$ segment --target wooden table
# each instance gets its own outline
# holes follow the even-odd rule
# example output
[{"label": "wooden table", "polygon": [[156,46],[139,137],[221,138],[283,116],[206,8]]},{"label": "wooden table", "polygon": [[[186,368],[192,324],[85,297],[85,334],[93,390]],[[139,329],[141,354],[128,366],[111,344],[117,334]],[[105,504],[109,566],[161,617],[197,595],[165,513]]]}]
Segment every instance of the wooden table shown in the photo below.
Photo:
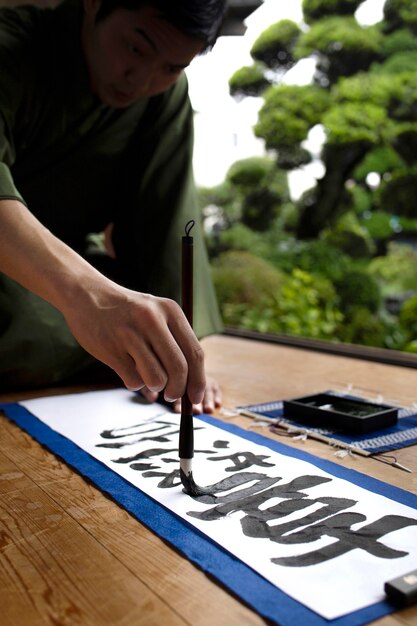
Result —
[{"label": "wooden table", "polygon": [[[70,469],[5,418],[0,416],[0,626],[139,626],[169,626],[173,625],[212,626],[260,626],[266,622],[215,583],[88,482]],[[204,339],[208,371],[222,382],[225,407],[298,396],[327,389],[343,389],[349,384],[372,399],[380,392],[385,398],[408,404],[417,399],[417,372],[413,370],[254,341],[221,336]],[[417,494],[417,456],[415,446],[395,452],[399,462],[413,469],[412,475],[367,458],[349,457],[338,459],[330,446],[309,440],[303,444],[286,438],[284,442],[289,445],[298,446],[316,455],[350,467]],[[417,626],[417,610],[417,605],[375,622],[379,626]],[[73,388],[38,392],[1,395],[0,401],[12,401],[49,393],[69,393]],[[252,422],[247,417],[235,417],[230,420],[246,428]]]}]

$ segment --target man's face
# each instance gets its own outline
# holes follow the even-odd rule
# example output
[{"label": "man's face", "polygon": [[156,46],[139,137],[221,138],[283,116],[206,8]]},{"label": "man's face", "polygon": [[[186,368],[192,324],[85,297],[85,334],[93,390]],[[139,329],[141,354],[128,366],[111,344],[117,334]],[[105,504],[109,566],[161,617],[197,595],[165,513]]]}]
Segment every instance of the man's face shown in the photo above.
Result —
[{"label": "man's face", "polygon": [[84,0],[84,18],[82,36],[84,52],[89,72],[92,91],[109,107],[124,108],[141,98],[155,95],[164,91],[176,82],[182,71],[203,48],[204,44],[200,39],[186,35],[173,26],[153,7],[145,5],[134,11],[123,9],[117,9],[101,21],[95,20],[100,4],[100,0]]}]

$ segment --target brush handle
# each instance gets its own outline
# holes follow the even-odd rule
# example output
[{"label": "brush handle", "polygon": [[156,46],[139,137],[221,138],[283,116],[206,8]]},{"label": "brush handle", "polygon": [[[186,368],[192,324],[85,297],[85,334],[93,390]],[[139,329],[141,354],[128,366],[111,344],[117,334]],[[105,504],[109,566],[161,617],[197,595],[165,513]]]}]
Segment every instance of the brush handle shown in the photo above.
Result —
[{"label": "brush handle", "polygon": [[181,406],[180,433],[179,436],[179,455],[180,459],[191,459],[194,455],[194,443],[193,420],[192,405],[188,398],[187,393],[182,397]]},{"label": "brush handle", "polygon": [[182,237],[182,309],[191,327],[193,326],[193,237],[187,235]]},{"label": "brush handle", "polygon": [[[186,235],[182,237],[182,309],[191,327],[193,323],[193,237],[189,234],[194,225],[194,221],[189,221],[185,228]],[[191,459],[194,455],[193,411],[193,407],[186,392],[181,399],[181,415],[179,441],[179,455],[180,459]]]}]

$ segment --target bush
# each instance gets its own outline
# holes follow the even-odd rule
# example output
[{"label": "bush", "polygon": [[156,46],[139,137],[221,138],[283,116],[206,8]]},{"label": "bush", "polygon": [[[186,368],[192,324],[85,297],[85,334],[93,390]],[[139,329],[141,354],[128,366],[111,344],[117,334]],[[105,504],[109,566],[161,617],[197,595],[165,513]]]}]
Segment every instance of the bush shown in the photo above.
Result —
[{"label": "bush", "polygon": [[371,67],[371,71],[375,73],[379,73],[395,75],[401,73],[415,71],[417,60],[417,50],[412,51],[404,51],[395,53],[384,62],[380,64],[375,64]]},{"label": "bush", "polygon": [[258,186],[271,171],[275,165],[273,160],[266,157],[251,157],[239,160],[233,163],[229,169],[226,176],[227,180],[233,185],[237,187],[247,187]]},{"label": "bush", "polygon": [[401,26],[409,26],[415,33],[417,30],[417,0],[387,0],[384,5],[384,17],[389,29],[395,29]]},{"label": "bush", "polygon": [[222,254],[213,262],[212,267],[213,280],[221,310],[228,304],[232,303],[239,304],[244,303],[245,306],[258,306],[260,301],[274,297],[280,290],[283,280],[283,275],[270,264],[262,259],[256,257],[248,252],[242,251],[231,251]]},{"label": "bush", "polygon": [[390,180],[382,182],[376,193],[376,200],[380,209],[387,212],[388,214],[413,218],[417,218],[417,210],[415,200],[417,193],[417,169],[414,171],[400,171],[394,174]]},{"label": "bush", "polygon": [[412,52],[417,51],[417,42],[414,34],[407,28],[403,28],[385,36],[383,40],[382,51],[384,57],[388,58],[398,53],[405,52]]},{"label": "bush", "polygon": [[264,103],[259,113],[258,121],[255,127],[255,136],[265,139],[267,149],[278,149],[282,147],[287,148],[299,143],[307,138],[309,130],[319,122],[324,111],[328,107],[329,95],[326,90],[315,86],[279,85],[267,90],[264,95]]},{"label": "bush", "polygon": [[366,229],[361,226],[356,216],[353,212],[348,212],[340,218],[336,225],[332,228],[326,229],[323,233],[323,239],[335,247],[353,258],[357,259],[369,257],[375,250],[374,244]]},{"label": "bush", "polygon": [[261,235],[239,222],[217,234],[221,248],[225,251],[230,251],[230,250],[251,252],[254,257],[262,257],[265,246]]},{"label": "bush", "polygon": [[349,190],[351,195],[352,205],[353,210],[358,216],[362,215],[370,210],[372,206],[372,195],[368,189],[364,186],[358,184],[354,184]]},{"label": "bush", "polygon": [[365,272],[358,270],[351,270],[344,275],[335,285],[340,300],[341,310],[344,312],[354,308],[362,307],[374,314],[377,311],[381,303],[381,295],[379,286],[377,282],[372,276]]},{"label": "bush", "polygon": [[406,333],[410,341],[417,341],[417,296],[415,296],[405,301],[401,309],[399,317],[399,321],[402,327]]},{"label": "bush", "polygon": [[286,19],[272,25],[260,34],[254,43],[250,52],[251,56],[255,59],[264,63],[269,67],[273,68],[281,66],[288,70],[295,62],[293,56],[292,51],[301,31],[295,22]]},{"label": "bush", "polygon": [[299,37],[294,50],[294,58],[299,59],[314,55],[318,58],[315,80],[324,86],[335,85],[341,76],[351,76],[367,68],[374,62],[381,58],[381,51],[382,35],[378,27],[362,28],[353,16],[331,16],[323,18],[312,24],[310,29]]},{"label": "bush", "polygon": [[374,211],[366,216],[361,223],[366,229],[371,237],[375,240],[385,240],[391,237],[393,233],[393,229],[391,223],[391,217],[387,213],[380,211]]},{"label": "bush", "polygon": [[304,18],[307,23],[314,21],[326,15],[332,15],[337,14],[341,15],[354,13],[363,0],[303,0],[302,5]]},{"label": "bush", "polygon": [[366,28],[361,27],[353,16],[344,17],[334,16],[330,16],[321,19],[312,24],[311,28],[300,36],[296,46],[295,54],[296,58],[303,58],[317,51],[330,56],[340,53],[357,55],[361,53],[377,57],[379,56],[383,38],[378,28],[374,27]]},{"label": "bush", "polygon": [[396,151],[390,147],[385,146],[383,147],[378,147],[368,152],[364,158],[355,169],[353,173],[353,178],[358,181],[364,181],[369,173],[375,172],[381,175],[404,166],[404,164]]},{"label": "bush", "polygon": [[278,294],[272,297],[262,299],[250,307],[243,304],[228,304],[223,307],[224,323],[265,333],[281,333],[299,336],[327,339],[335,339],[335,330],[338,324],[342,321],[343,317],[337,306],[337,299],[334,290],[329,282],[324,279],[318,281],[308,273],[295,269],[290,276],[285,278]]},{"label": "bush", "polygon": [[381,138],[381,129],[386,125],[387,119],[387,113],[384,107],[368,102],[350,102],[336,105],[323,115],[322,121],[327,133],[329,143],[334,144],[367,143],[371,146],[380,144]]},{"label": "bush", "polygon": [[348,315],[345,320],[344,324],[339,326],[338,331],[338,335],[340,340],[347,343],[359,344],[378,347],[385,347],[385,327],[382,321],[374,314],[366,308],[362,306],[351,307]]},{"label": "bush", "polygon": [[316,276],[322,276],[333,282],[341,278],[344,273],[350,269],[352,261],[348,256],[330,243],[323,240],[300,241],[294,240],[288,240],[285,245],[281,245],[280,254],[275,257],[275,263],[284,270],[290,272],[294,266]]},{"label": "bush", "polygon": [[255,64],[251,66],[245,66],[236,71],[229,80],[229,89],[232,96],[240,95],[247,96],[258,96],[270,85],[269,81],[265,78],[265,69],[259,64]]},{"label": "bush", "polygon": [[384,295],[401,294],[410,290],[417,290],[417,274],[416,270],[417,264],[417,251],[408,245],[391,242],[388,247],[388,251],[386,255],[372,259],[368,267],[368,271],[379,283]]}]

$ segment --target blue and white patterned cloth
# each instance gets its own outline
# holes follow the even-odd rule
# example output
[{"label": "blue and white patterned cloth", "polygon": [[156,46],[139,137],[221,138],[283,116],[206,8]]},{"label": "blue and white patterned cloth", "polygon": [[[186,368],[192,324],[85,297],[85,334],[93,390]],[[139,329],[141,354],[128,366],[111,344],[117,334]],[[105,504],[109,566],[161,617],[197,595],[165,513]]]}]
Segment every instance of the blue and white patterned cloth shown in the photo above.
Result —
[{"label": "blue and white patterned cloth", "polygon": [[[318,432],[334,439],[372,453],[379,453],[386,452],[417,444],[417,413],[415,409],[405,408],[400,408],[398,414],[398,422],[393,426],[362,435],[349,435],[332,430],[320,428],[320,429],[307,427],[295,421],[283,419],[283,422],[288,425],[300,426],[306,431]],[[266,403],[251,405],[240,406],[239,409],[247,409],[262,416],[273,419],[277,419],[283,417],[283,405],[282,401],[272,401]],[[335,395],[362,400],[363,398],[354,397],[332,391],[325,391]]]}]

